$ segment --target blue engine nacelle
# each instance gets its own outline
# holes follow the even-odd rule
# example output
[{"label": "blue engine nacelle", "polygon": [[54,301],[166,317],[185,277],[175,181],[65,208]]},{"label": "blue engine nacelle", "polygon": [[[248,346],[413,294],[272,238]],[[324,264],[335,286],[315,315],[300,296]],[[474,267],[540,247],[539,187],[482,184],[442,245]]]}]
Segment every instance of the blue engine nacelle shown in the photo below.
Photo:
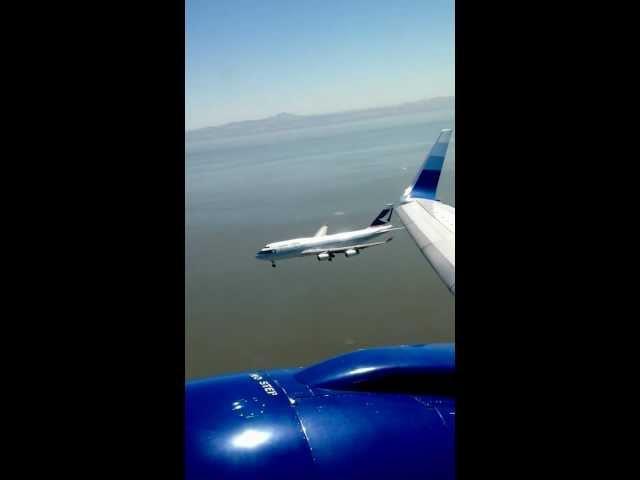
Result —
[{"label": "blue engine nacelle", "polygon": [[455,369],[453,344],[427,345],[374,348],[357,351],[305,368],[252,372],[189,382],[186,386],[185,455],[186,478],[191,479],[370,479],[387,478],[454,479]]}]

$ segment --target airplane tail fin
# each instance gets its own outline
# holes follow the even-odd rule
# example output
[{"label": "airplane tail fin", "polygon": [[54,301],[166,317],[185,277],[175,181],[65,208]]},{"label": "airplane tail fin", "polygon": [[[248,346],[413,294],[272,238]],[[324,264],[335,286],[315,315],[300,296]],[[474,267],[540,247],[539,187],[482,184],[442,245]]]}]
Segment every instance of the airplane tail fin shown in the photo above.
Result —
[{"label": "airplane tail fin", "polygon": [[443,129],[432,147],[423,164],[419,170],[412,185],[405,190],[403,197],[408,197],[430,199],[436,200],[436,193],[444,161],[449,143],[452,133],[452,129]]},{"label": "airplane tail fin", "polygon": [[[385,207],[377,216],[373,221],[370,226],[378,226],[387,224],[389,222],[393,212],[393,204],[387,204]],[[387,217],[385,221],[384,217]]]}]

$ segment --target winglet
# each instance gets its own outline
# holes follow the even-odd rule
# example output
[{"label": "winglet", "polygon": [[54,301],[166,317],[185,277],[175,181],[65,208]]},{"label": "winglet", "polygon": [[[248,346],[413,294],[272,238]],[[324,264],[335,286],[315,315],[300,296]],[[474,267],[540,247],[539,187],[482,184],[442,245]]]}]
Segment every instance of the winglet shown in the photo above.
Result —
[{"label": "winglet", "polygon": [[448,146],[452,133],[452,129],[443,129],[431,149],[419,171],[412,185],[406,189],[403,195],[403,200],[405,201],[411,198],[435,199],[440,176],[442,169]]},{"label": "winglet", "polygon": [[326,225],[324,225],[319,228],[319,229],[315,234],[314,236],[316,237],[325,236],[327,232],[328,228],[328,226]]}]

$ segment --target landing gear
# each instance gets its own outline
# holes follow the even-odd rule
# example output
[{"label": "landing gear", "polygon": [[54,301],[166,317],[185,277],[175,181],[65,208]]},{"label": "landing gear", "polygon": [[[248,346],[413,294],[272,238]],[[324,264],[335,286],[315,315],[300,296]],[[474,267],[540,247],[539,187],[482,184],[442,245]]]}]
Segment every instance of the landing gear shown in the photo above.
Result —
[{"label": "landing gear", "polygon": [[275,268],[276,266],[275,262],[272,262],[272,267]]}]

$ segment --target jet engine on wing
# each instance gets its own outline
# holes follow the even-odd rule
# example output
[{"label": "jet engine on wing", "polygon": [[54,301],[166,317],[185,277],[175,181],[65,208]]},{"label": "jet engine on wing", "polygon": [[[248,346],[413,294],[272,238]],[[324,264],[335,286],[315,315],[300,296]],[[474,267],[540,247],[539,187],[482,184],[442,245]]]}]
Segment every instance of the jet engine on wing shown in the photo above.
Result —
[{"label": "jet engine on wing", "polygon": [[222,478],[232,480],[410,479],[455,480],[455,353],[452,343],[371,348],[344,354],[304,368],[254,371],[187,382],[185,394],[184,446],[185,478],[191,480]]},{"label": "jet engine on wing", "polygon": [[348,257],[356,255],[360,253],[359,250],[355,249],[349,249],[345,251],[345,256]]},{"label": "jet engine on wing", "polygon": [[321,253],[317,255],[318,260],[321,261],[328,260],[331,258],[329,253]]}]

